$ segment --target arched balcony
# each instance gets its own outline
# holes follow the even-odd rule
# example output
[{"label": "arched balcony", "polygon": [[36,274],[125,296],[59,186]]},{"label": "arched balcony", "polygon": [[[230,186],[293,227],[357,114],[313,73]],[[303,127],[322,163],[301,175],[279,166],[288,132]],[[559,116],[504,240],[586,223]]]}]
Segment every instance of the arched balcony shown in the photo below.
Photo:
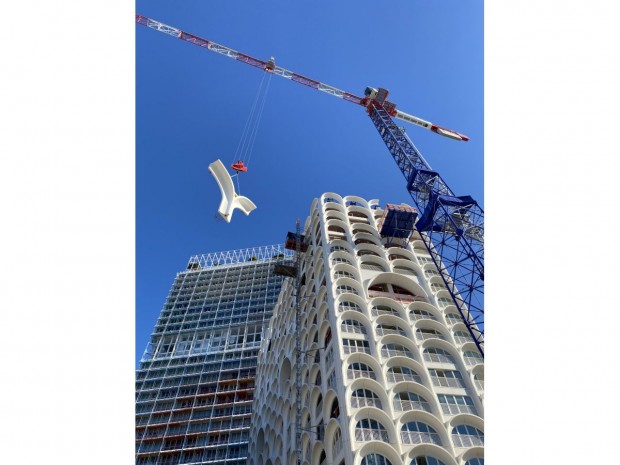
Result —
[{"label": "arched balcony", "polygon": [[417,393],[408,391],[402,391],[394,394],[393,403],[394,411],[399,412],[403,412],[415,410],[419,410],[432,413],[431,407],[428,401],[421,395]]}]

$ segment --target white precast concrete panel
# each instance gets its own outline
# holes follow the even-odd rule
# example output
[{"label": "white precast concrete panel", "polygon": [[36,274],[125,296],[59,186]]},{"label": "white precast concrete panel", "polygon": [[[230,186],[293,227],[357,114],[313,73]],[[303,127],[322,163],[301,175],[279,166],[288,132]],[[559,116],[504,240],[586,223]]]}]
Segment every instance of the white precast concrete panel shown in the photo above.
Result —
[{"label": "white precast concrete panel", "polygon": [[246,216],[257,207],[249,198],[238,195],[235,191],[232,179],[230,175],[219,159],[209,165],[209,169],[219,186],[222,195],[222,199],[219,207],[218,212],[227,223],[230,223],[234,209],[240,209]]}]

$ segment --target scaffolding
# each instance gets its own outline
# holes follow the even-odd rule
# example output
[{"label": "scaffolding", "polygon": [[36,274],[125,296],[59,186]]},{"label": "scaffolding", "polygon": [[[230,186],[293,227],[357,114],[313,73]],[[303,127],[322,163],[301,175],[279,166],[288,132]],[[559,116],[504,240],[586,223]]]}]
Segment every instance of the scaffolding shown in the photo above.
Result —
[{"label": "scaffolding", "polygon": [[283,278],[272,272],[273,261],[292,256],[282,245],[191,256],[186,270],[177,274],[136,374],[136,464],[143,465],[194,463],[208,463],[228,465],[245,465],[246,460],[259,345],[281,289]]}]

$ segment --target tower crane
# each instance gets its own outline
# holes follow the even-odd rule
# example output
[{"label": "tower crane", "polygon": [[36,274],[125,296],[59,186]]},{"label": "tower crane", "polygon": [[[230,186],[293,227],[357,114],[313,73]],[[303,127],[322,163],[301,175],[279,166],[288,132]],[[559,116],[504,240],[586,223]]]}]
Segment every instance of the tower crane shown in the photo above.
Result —
[{"label": "tower crane", "polygon": [[136,15],[136,22],[142,25],[270,73],[364,107],[406,180],[406,187],[411,196],[420,215],[415,226],[447,290],[479,352],[484,357],[484,212],[471,196],[456,196],[437,172],[433,170],[402,129],[394,123],[394,119],[405,121],[445,137],[460,141],[469,141],[468,137],[456,131],[442,127],[396,109],[396,104],[387,100],[389,90],[382,88],[366,87],[363,98],[277,66],[273,57],[265,61],[250,56],[141,15]]}]

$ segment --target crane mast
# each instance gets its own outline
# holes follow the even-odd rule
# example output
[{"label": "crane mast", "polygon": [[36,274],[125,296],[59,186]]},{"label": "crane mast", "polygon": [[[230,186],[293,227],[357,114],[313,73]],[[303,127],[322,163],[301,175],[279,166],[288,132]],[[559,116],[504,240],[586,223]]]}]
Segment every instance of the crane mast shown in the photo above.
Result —
[{"label": "crane mast", "polygon": [[365,107],[372,121],[407,182],[406,187],[421,215],[415,227],[418,231],[468,331],[482,356],[484,356],[484,212],[471,196],[456,196],[437,172],[433,170],[401,128],[397,126],[392,118],[408,122],[451,139],[467,141],[467,136],[396,109],[396,104],[387,100],[388,89],[367,87],[363,98],[277,66],[273,57],[266,61],[255,58],[214,42],[196,36],[141,15],[135,15],[137,23],[281,77],[304,85],[349,102]]}]

